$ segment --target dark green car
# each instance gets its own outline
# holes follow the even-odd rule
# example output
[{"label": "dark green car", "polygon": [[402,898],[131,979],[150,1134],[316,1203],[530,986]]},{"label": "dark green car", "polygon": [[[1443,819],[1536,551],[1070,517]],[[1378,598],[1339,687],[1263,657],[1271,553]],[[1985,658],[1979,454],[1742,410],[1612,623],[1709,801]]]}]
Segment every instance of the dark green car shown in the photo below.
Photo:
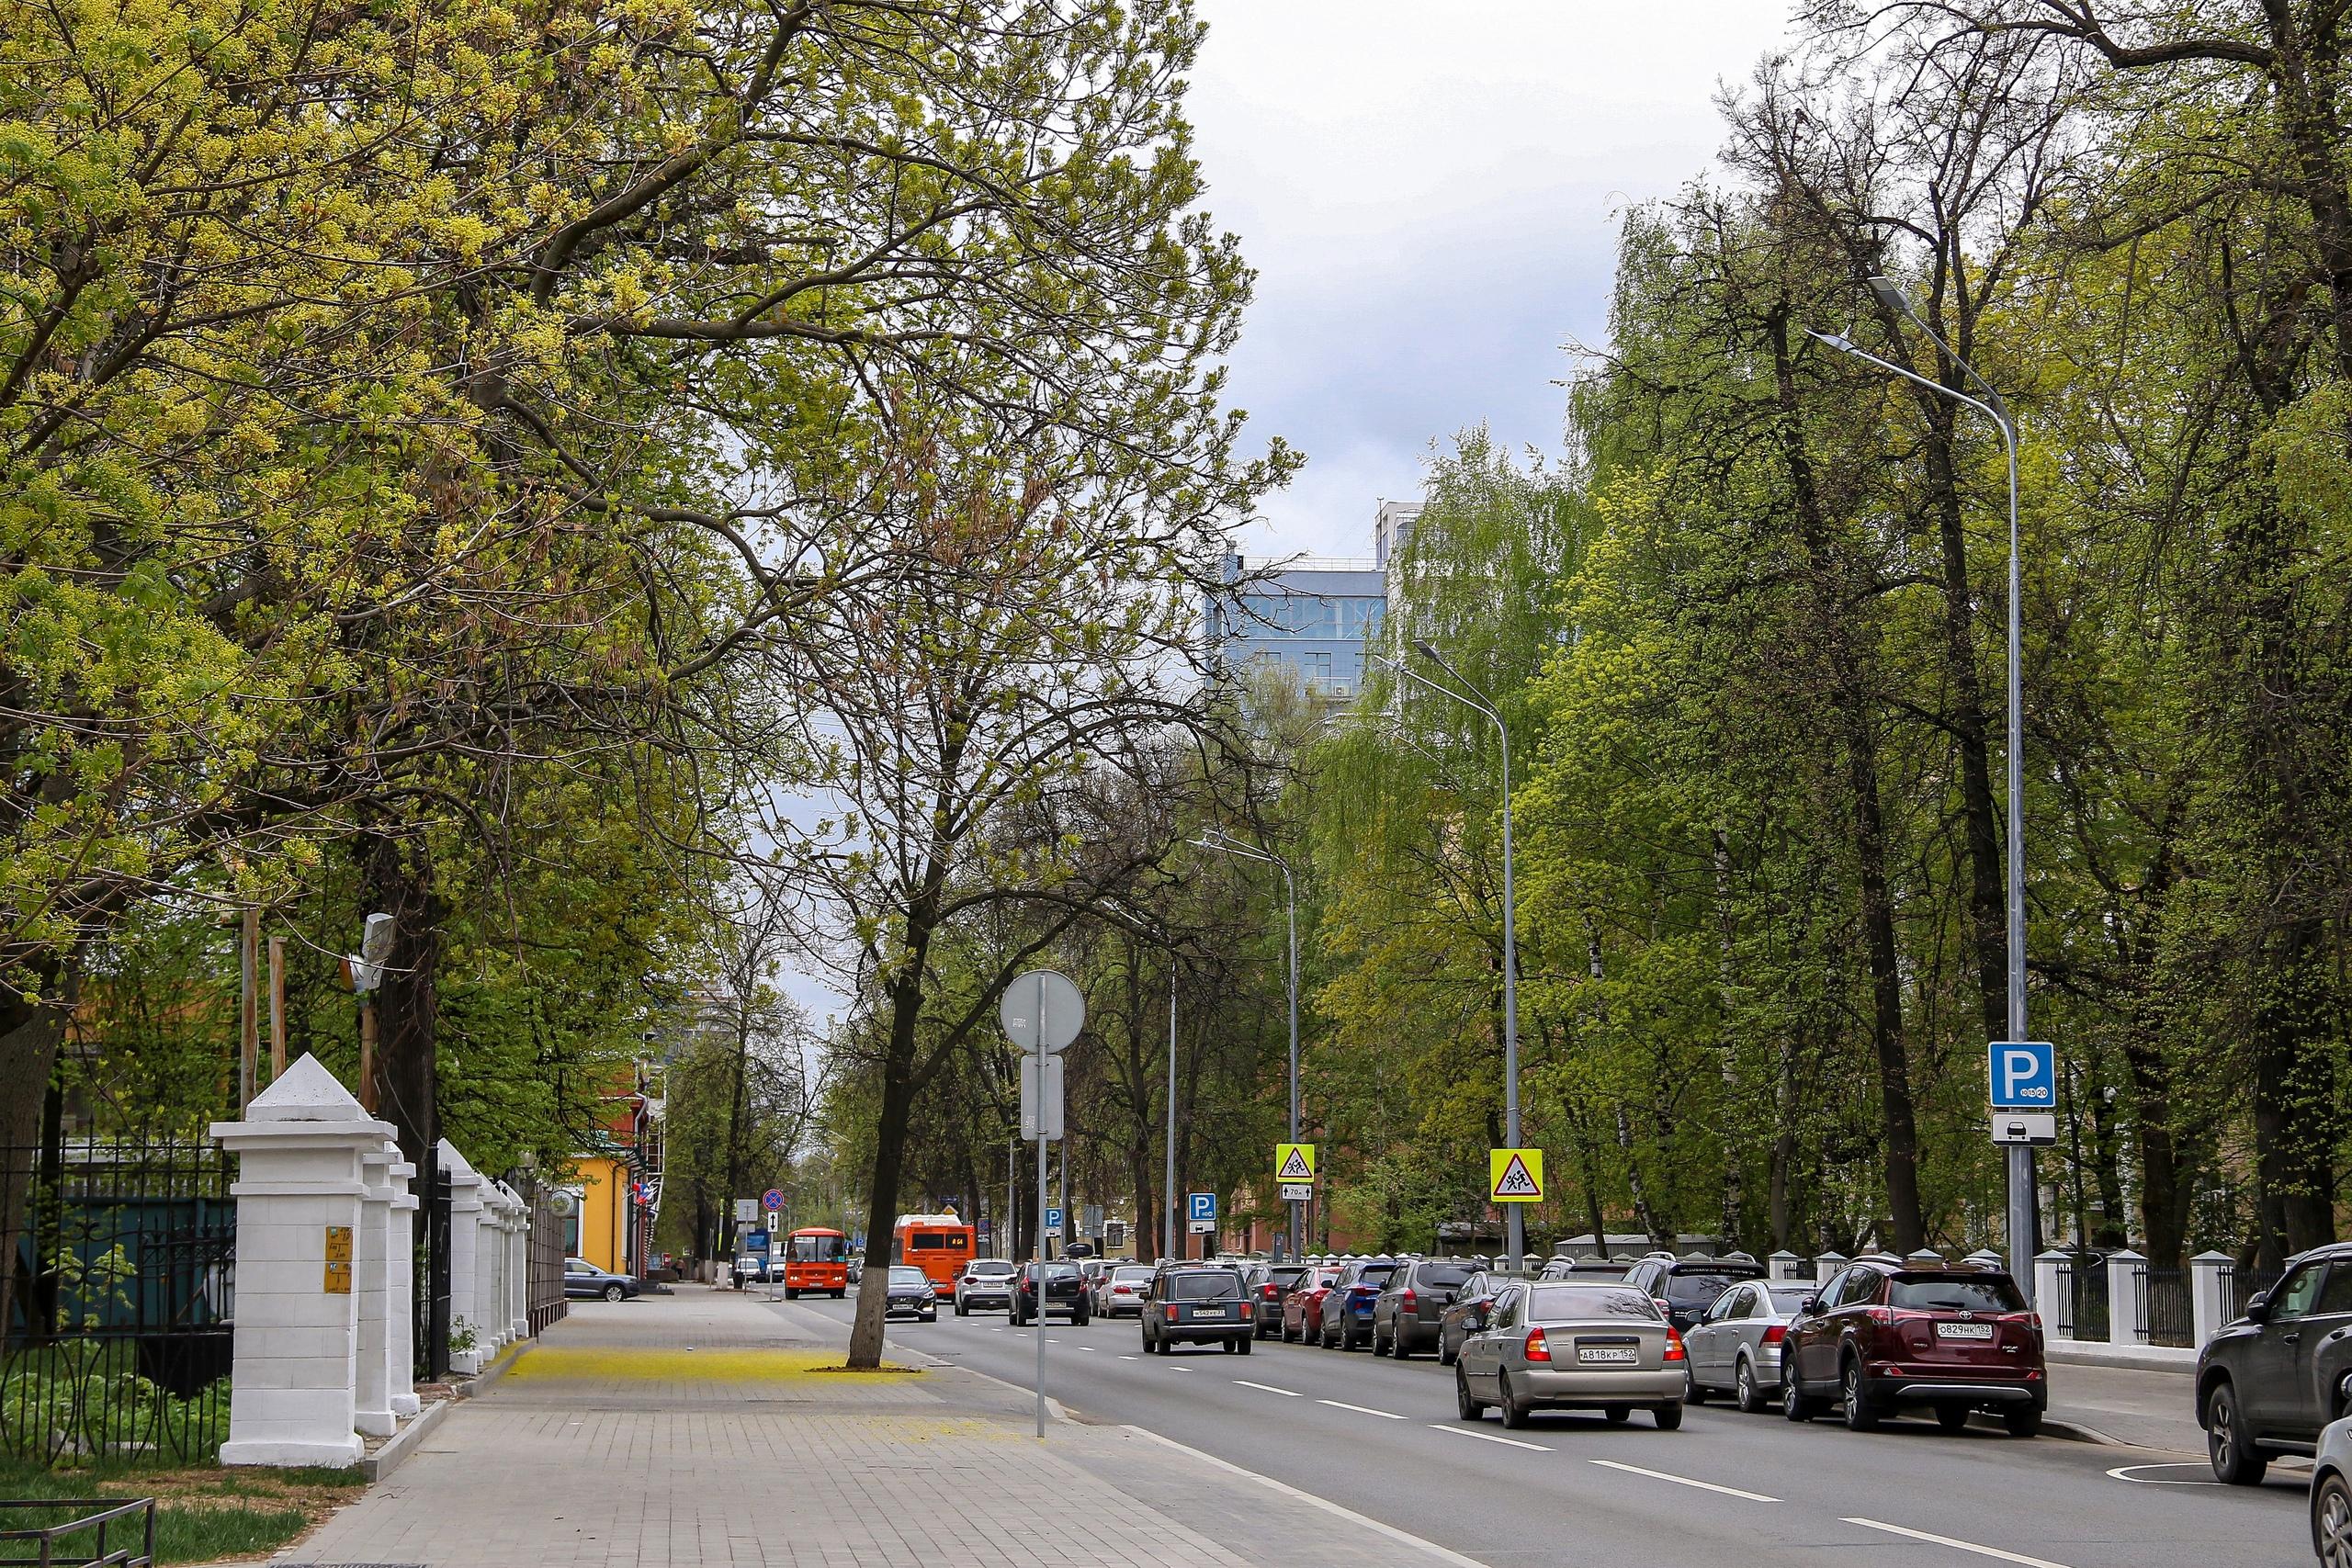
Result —
[{"label": "dark green car", "polygon": [[1155,1275],[1142,1314],[1142,1347],[1145,1353],[1166,1353],[1176,1344],[1220,1344],[1229,1352],[1250,1354],[1257,1334],[1255,1307],[1240,1271],[1231,1267],[1197,1266],[1163,1269]]}]

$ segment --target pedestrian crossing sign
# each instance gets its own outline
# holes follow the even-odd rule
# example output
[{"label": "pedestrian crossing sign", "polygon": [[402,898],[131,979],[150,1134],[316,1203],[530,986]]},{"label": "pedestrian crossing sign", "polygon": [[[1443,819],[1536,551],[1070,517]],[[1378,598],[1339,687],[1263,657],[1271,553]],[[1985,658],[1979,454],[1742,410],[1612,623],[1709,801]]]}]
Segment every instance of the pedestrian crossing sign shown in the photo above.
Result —
[{"label": "pedestrian crossing sign", "polygon": [[1275,1145],[1276,1182],[1287,1184],[1311,1184],[1315,1179],[1317,1145],[1304,1143],[1279,1143]]},{"label": "pedestrian crossing sign", "polygon": [[1490,1150],[1490,1200],[1495,1202],[1532,1202],[1543,1200],[1543,1151],[1539,1148],[1500,1148]]}]

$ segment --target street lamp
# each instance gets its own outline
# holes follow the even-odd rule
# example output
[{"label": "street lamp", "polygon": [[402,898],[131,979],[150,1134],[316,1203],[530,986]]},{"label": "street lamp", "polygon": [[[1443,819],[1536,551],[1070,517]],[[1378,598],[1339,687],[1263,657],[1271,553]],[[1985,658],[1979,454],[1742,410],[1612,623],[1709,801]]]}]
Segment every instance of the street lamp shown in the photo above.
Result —
[{"label": "street lamp", "polygon": [[[1981,400],[1862,350],[1841,335],[1808,330],[1809,334],[1831,348],[1859,358],[1920,388],[1982,412],[1995,423],[2004,440],[2007,471],[2008,536],[2007,638],[2007,1010],[2010,1039],[2027,1039],[2025,862],[2021,670],[2021,592],[2017,428],[2002,397],[1969,363],[1951,350],[1915,311],[1909,300],[1891,279],[1873,275],[1865,280],[1871,293],[1889,312],[1911,322],[1984,394]],[[2017,1142],[2007,1146],[2007,1219],[2011,1273],[2030,1303],[2036,1210],[2032,1145]]]},{"label": "street lamp", "polygon": [[[1511,795],[1509,767],[1510,741],[1507,724],[1490,698],[1425,640],[1416,639],[1411,646],[1451,677],[1464,691],[1437,683],[1408,668],[1403,662],[1374,655],[1377,660],[1398,674],[1475,710],[1495,722],[1501,739],[1501,797],[1503,829],[1503,988],[1505,1021],[1506,1143],[1514,1149],[1521,1145],[1516,990],[1515,912]],[[1525,1257],[1522,1207],[1515,1202],[1507,1206],[1508,1248],[1515,1263]]]},{"label": "street lamp", "polygon": [[[1288,990],[1288,1122],[1290,1142],[1296,1143],[1300,1138],[1298,1025],[1298,969],[1295,928],[1295,883],[1290,863],[1280,854],[1246,846],[1212,824],[1193,844],[1199,847],[1276,865],[1285,878],[1287,907]],[[1305,1226],[1300,1204],[1288,1204],[1289,1224],[1285,1251],[1295,1253]]]}]

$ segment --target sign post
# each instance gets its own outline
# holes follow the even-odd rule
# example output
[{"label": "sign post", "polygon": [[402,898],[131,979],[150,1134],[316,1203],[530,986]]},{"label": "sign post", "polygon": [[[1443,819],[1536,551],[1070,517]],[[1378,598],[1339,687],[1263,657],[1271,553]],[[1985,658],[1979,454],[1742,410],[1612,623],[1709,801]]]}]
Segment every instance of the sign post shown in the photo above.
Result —
[{"label": "sign post", "polygon": [[1027,972],[1010,982],[1000,1001],[1000,1020],[1010,1042],[1026,1053],[1023,1065],[1023,1135],[1035,1140],[1038,1228],[1035,1257],[1037,1277],[1035,1435],[1042,1439],[1045,1421],[1046,1308],[1046,1286],[1045,1272],[1047,1205],[1047,1144],[1063,1135],[1062,1075],[1059,1055],[1081,1030],[1085,1010],[1082,997],[1069,978],[1051,969]]}]

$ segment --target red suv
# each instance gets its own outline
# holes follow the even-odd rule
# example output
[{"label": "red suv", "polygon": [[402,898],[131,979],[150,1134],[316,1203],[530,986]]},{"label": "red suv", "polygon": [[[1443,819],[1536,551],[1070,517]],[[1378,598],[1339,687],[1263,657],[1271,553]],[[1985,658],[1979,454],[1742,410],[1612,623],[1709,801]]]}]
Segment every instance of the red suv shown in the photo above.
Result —
[{"label": "red suv", "polygon": [[1946,1430],[1957,1430],[1978,1407],[1996,1410],[2012,1436],[2032,1436],[2039,1430],[2048,1398],[2041,1324],[2006,1272],[1963,1264],[1916,1266],[1887,1257],[1860,1258],[1832,1280],[1789,1324],[1785,1339],[1783,1409],[1790,1421],[1810,1421],[1833,1400],[1842,1404],[1848,1427],[1865,1432],[1905,1405],[1928,1405]]}]

